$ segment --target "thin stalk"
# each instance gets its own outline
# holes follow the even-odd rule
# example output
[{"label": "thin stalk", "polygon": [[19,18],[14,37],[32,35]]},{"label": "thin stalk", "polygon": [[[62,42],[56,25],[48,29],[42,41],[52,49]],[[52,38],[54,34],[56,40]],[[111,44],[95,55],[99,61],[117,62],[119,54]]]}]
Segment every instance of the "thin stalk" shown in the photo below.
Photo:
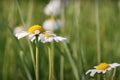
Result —
[{"label": "thin stalk", "polygon": [[30,41],[28,39],[29,49],[30,47],[30,52],[33,64],[34,69],[35,71],[35,60],[33,51]]},{"label": "thin stalk", "polygon": [[20,6],[17,0],[16,1],[16,2],[18,10],[21,20],[22,23],[25,27],[25,24],[22,14],[20,7]]},{"label": "thin stalk", "polygon": [[31,26],[32,21],[32,18],[34,6],[34,0],[30,0],[29,3],[28,7],[28,11],[27,22],[27,26],[28,28],[30,24]]},{"label": "thin stalk", "polygon": [[62,55],[60,58],[60,80],[64,80],[64,57]]},{"label": "thin stalk", "polygon": [[[64,80],[64,59],[63,55],[60,55],[60,80]],[[61,19],[65,24],[65,2],[64,1],[66,0],[61,0],[61,4],[62,2],[61,7]],[[64,33],[64,28],[60,28],[60,32],[63,33]],[[64,24],[61,26],[64,27],[66,25]]]},{"label": "thin stalk", "polygon": [[36,80],[39,80],[39,63],[38,60],[39,62],[39,57],[38,52],[39,54],[38,47],[38,36],[36,36]]},{"label": "thin stalk", "polygon": [[67,55],[70,63],[72,67],[74,75],[76,80],[79,80],[80,79],[79,76],[77,67],[72,57],[70,52],[66,43],[64,43],[65,48],[66,52]]},{"label": "thin stalk", "polygon": [[[96,32],[97,44],[97,57],[98,65],[101,61],[101,53],[100,42],[101,44],[100,39],[100,32],[99,19],[99,13],[98,4],[98,0],[95,0],[95,4],[96,12]],[[97,79],[100,80],[100,76],[98,74]]]},{"label": "thin stalk", "polygon": [[20,58],[23,66],[27,75],[28,79],[28,80],[32,80],[31,74],[30,73],[24,61],[23,56],[23,51],[21,49],[19,56],[20,54]]},{"label": "thin stalk", "polygon": [[106,74],[103,75],[103,80],[106,80]]},{"label": "thin stalk", "polygon": [[95,1],[96,14],[96,32],[97,44],[97,53],[98,65],[101,61],[101,53],[100,42],[101,44],[100,39],[100,32],[99,19],[99,13],[98,4],[98,0]]},{"label": "thin stalk", "polygon": [[[6,49],[4,55],[3,62],[3,71],[2,76],[3,80],[7,80],[8,78],[8,70],[7,72],[8,67],[8,63],[9,59],[7,58],[10,58],[6,55],[8,55],[6,50],[7,50],[6,47],[7,49],[7,45],[4,46],[6,46],[5,49]],[[8,44],[8,41],[5,43]]]},{"label": "thin stalk", "polygon": [[[29,0],[28,11],[27,24],[27,28],[30,24],[31,25],[32,16],[33,12],[34,3],[33,0],[31,0],[30,2]],[[35,61],[34,54],[30,41],[28,39],[29,49],[30,47],[30,52],[33,64],[34,70],[35,72]]]},{"label": "thin stalk", "polygon": [[116,68],[114,68],[111,80],[115,80],[114,77],[115,79]]},{"label": "thin stalk", "polygon": [[51,49],[48,45],[48,49],[49,61],[49,80],[53,80],[53,52],[52,54]]}]

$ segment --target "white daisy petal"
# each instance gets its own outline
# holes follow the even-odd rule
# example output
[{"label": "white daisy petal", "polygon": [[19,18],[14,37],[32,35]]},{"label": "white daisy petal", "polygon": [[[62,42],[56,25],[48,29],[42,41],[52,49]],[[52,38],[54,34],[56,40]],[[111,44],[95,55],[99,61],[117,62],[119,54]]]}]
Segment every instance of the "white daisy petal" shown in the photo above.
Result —
[{"label": "white daisy petal", "polygon": [[36,35],[34,34],[30,34],[29,37],[29,39],[31,39]]},{"label": "white daisy petal", "polygon": [[85,73],[86,75],[92,71],[94,69],[91,69],[89,70]]},{"label": "white daisy petal", "polygon": [[38,35],[38,41],[42,40],[41,39],[40,35],[39,37]]},{"label": "white daisy petal", "polygon": [[118,66],[120,66],[120,64],[116,63],[114,63],[109,65],[113,68],[114,68]]},{"label": "white daisy petal", "polygon": [[97,71],[96,70],[92,70],[94,71],[91,71],[90,76],[92,76],[93,77]]},{"label": "white daisy petal", "polygon": [[15,27],[14,32],[13,32],[15,36],[18,32],[19,33],[24,30],[24,27],[22,26],[17,26],[19,27]]},{"label": "white daisy petal", "polygon": [[106,70],[110,71],[112,68],[111,67]]},{"label": "white daisy petal", "polygon": [[19,39],[20,39],[30,34],[30,33],[24,31],[20,31],[22,32],[16,34],[15,36]]},{"label": "white daisy petal", "polygon": [[36,39],[36,38],[35,36],[30,39],[32,42]]},{"label": "white daisy petal", "polygon": [[103,70],[102,72],[103,74],[106,73],[106,70]]},{"label": "white daisy petal", "polygon": [[59,42],[59,39],[56,37],[53,39],[57,42]]},{"label": "white daisy petal", "polygon": [[59,41],[64,42],[68,39],[61,37],[57,36],[59,37],[56,37]]},{"label": "white daisy petal", "polygon": [[53,40],[53,38],[48,38],[48,42],[52,42]]}]

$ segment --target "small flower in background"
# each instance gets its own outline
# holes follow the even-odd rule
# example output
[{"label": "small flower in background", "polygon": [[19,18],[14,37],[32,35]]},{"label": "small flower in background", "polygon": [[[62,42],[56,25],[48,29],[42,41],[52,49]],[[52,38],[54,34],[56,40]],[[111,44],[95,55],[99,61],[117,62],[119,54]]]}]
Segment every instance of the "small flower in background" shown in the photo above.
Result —
[{"label": "small flower in background", "polygon": [[53,18],[46,20],[43,24],[44,29],[47,30],[52,30],[50,31],[58,30],[62,25],[63,27],[63,21],[59,20],[60,19],[57,20]]},{"label": "small flower in background", "polygon": [[45,14],[49,16],[53,15],[51,16],[58,16],[56,15],[60,14],[61,8],[61,0],[51,0],[48,4],[44,9]]},{"label": "small flower in background", "polygon": [[109,64],[107,63],[100,63],[99,65],[94,67],[96,69],[91,69],[86,72],[86,76],[89,72],[90,74],[90,76],[94,76],[96,72],[97,73],[103,73],[103,74],[112,69],[112,68],[116,68],[116,67],[120,66],[120,64],[116,63]]},{"label": "small flower in background", "polygon": [[18,33],[19,33],[24,30],[24,27],[22,26],[18,26],[16,27],[15,27],[13,31],[14,35]]},{"label": "small flower in background", "polygon": [[38,25],[35,25],[31,27],[27,30],[29,31],[24,31],[24,30],[20,32],[15,34],[15,36],[19,39],[24,38],[22,37],[28,36],[31,41],[35,40],[36,38],[36,36],[38,36],[38,40],[42,39],[41,38],[42,33],[46,31],[42,28],[42,27]]},{"label": "small flower in background", "polygon": [[42,36],[43,38],[42,37],[41,42],[45,43],[48,42],[56,41],[57,42],[65,42],[67,39],[63,37],[57,36],[57,35],[52,33],[49,31]]}]

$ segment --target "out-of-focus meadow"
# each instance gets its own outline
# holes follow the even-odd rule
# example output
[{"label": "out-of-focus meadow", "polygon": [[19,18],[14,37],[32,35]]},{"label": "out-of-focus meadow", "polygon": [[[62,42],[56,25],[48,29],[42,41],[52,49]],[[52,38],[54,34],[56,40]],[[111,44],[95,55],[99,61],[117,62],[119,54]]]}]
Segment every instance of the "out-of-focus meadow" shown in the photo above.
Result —
[{"label": "out-of-focus meadow", "polygon": [[[55,31],[56,34],[67,38],[67,42],[65,43],[54,43],[54,80],[97,80],[97,76],[95,74],[95,77],[90,77],[89,75],[85,75],[85,72],[101,62],[113,63],[115,62],[120,63],[120,1],[116,0],[97,0],[90,0],[70,0],[66,6],[62,6],[62,10],[60,14],[55,18],[58,18],[64,21],[64,24],[59,30]],[[45,6],[49,3],[49,0],[0,0],[0,80],[35,80],[35,72],[32,60],[31,53],[31,52],[35,52],[35,44],[29,41],[28,38],[23,38],[19,40],[14,36],[13,32],[15,27],[20,26],[24,26],[26,29],[35,24],[43,25],[43,22],[47,19],[51,17],[52,16],[49,16],[45,15],[44,10]],[[46,44],[40,43],[39,44],[39,74],[40,80],[48,80],[49,70],[49,62]],[[115,76],[115,80],[120,80],[120,67],[118,67]],[[112,70],[106,73],[107,80],[110,80],[112,76],[113,70]],[[102,77],[101,80],[103,80]]]}]

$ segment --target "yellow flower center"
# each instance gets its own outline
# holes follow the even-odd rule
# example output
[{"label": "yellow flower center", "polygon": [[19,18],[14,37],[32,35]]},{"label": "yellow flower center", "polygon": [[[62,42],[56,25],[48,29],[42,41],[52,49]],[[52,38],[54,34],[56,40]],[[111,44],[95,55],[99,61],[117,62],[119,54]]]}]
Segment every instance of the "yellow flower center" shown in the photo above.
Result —
[{"label": "yellow flower center", "polygon": [[45,37],[49,38],[51,36],[48,34],[44,34]]},{"label": "yellow flower center", "polygon": [[44,32],[45,31],[42,27],[38,25],[35,25],[31,27],[28,29],[28,32],[32,33],[33,34],[34,34],[36,30],[40,31],[40,33]]},{"label": "yellow flower center", "polygon": [[110,67],[110,65],[106,63],[102,63],[98,65],[97,70],[104,70]]}]

